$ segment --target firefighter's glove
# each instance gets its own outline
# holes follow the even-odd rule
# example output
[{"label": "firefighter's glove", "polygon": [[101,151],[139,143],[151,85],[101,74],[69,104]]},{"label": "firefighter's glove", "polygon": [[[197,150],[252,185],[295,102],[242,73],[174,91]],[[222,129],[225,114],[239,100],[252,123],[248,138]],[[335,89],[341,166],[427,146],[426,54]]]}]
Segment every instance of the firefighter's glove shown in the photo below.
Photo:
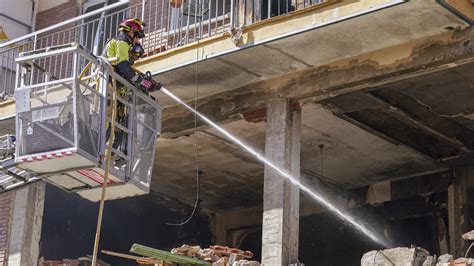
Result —
[{"label": "firefighter's glove", "polygon": [[151,81],[153,85],[152,86],[149,91],[157,91],[161,89],[162,88],[162,84],[161,83],[156,81],[152,79],[148,81]]},{"label": "firefighter's glove", "polygon": [[140,87],[146,91],[150,91],[153,87],[154,85],[153,81],[148,80],[146,79],[142,79],[139,84]]},{"label": "firefighter's glove", "polygon": [[144,79],[149,81],[153,83],[152,87],[147,91],[151,92],[160,90],[162,86],[161,83],[157,82],[153,79],[150,71],[147,71],[144,75],[143,77]]}]

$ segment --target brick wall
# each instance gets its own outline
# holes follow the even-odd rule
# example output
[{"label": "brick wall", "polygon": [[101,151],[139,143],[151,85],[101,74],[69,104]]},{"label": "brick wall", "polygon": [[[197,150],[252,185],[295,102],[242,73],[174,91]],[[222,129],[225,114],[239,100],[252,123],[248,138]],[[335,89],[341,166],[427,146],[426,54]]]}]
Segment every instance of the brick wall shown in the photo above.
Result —
[{"label": "brick wall", "polygon": [[[49,9],[42,11],[37,14],[36,21],[36,30],[38,30],[54,25],[72,18],[78,16],[80,13],[80,7],[75,0],[69,0],[67,3],[61,4]],[[72,42],[74,38],[75,31],[71,31],[61,32],[75,26],[75,24],[71,23],[57,29],[55,34],[47,33],[42,36],[40,35],[37,41],[36,46],[37,48],[41,48],[63,44]]]},{"label": "brick wall", "polygon": [[7,260],[9,236],[9,231],[11,220],[11,215],[13,196],[12,191],[7,193],[2,193],[0,196],[0,265],[7,265]]},{"label": "brick wall", "polygon": [[[76,0],[69,0],[68,2],[40,12],[37,14],[36,23],[36,31],[47,27],[64,21],[73,17],[78,16],[80,11],[78,6]],[[68,25],[69,28],[72,25]]]},{"label": "brick wall", "polygon": [[[78,16],[80,13],[80,7],[75,0],[69,0],[67,3],[61,4],[49,9],[42,11],[37,14],[36,21],[36,30],[38,30],[54,25],[72,18]],[[38,48],[42,48],[71,42],[73,40],[75,33],[74,31],[67,31],[62,33],[60,32],[75,26],[75,24],[71,23],[57,29],[55,34],[47,33],[42,36],[40,35],[37,41],[36,46]]]},{"label": "brick wall", "polygon": [[[62,22],[80,15],[80,5],[78,5],[76,0],[69,0],[68,2],[61,4],[38,13],[36,17],[36,31]],[[63,31],[69,29],[75,26],[74,22],[59,28],[55,31],[56,35],[49,32],[39,36],[36,43],[36,47],[37,49],[59,45],[73,42],[76,34],[75,30]],[[70,66],[73,58],[58,56],[49,58],[47,61],[40,61],[39,65],[56,77],[61,78],[69,77],[70,73],[61,70],[63,69],[71,70]],[[38,73],[34,73],[34,78],[33,76],[34,83],[44,82],[44,77]]]}]

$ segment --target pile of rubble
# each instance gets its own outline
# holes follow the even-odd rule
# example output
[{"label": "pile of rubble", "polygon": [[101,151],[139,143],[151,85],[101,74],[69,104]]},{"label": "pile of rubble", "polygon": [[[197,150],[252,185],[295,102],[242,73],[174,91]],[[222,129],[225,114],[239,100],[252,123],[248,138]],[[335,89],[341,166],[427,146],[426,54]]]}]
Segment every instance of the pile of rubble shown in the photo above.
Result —
[{"label": "pile of rubble", "polygon": [[260,266],[260,263],[258,261],[250,260],[254,254],[249,251],[245,251],[235,248],[231,248],[217,245],[207,248],[203,249],[199,246],[194,246],[184,245],[177,248],[172,249],[170,253],[178,254],[202,260],[212,263],[213,266]]},{"label": "pile of rubble", "polygon": [[[77,259],[72,259],[54,260],[50,260],[46,261],[42,258],[39,260],[38,265],[41,266],[92,266],[92,258],[91,256],[87,256],[85,257],[81,257]],[[97,260],[96,265],[97,266],[109,266],[111,265],[100,260]]]},{"label": "pile of rubble", "polygon": [[419,247],[408,248],[404,247],[395,248],[382,250],[374,250],[364,254],[361,260],[361,266],[377,266],[386,265],[421,266],[455,266],[474,265],[474,258],[459,258],[455,260],[451,254],[445,254],[438,257],[434,256],[430,256],[428,251]]},{"label": "pile of rubble", "polygon": [[474,258],[466,257],[474,246],[474,230],[473,230],[462,235],[463,240],[471,241],[472,243],[467,250],[464,257],[454,259],[452,255],[448,254],[441,255],[437,259],[436,255],[431,256],[427,250],[419,247],[413,247],[409,248],[403,247],[381,250],[374,250],[364,254],[361,260],[361,266],[390,265],[425,266],[457,266],[474,265]]}]

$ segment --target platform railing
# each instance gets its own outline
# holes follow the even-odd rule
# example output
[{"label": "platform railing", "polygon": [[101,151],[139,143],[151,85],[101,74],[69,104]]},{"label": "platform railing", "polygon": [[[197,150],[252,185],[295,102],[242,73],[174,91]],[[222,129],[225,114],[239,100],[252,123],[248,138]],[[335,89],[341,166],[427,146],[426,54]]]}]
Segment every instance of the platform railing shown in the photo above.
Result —
[{"label": "platform railing", "polygon": [[[71,169],[91,166],[105,167],[106,143],[110,138],[111,132],[115,132],[115,141],[111,151],[115,160],[111,173],[124,182],[133,182],[147,192],[150,184],[156,140],[161,126],[161,112],[158,103],[114,72],[113,67],[105,60],[97,58],[76,43],[23,52],[16,60],[18,74],[16,78],[16,134],[17,138],[15,159],[17,163],[25,163],[25,168],[42,175],[48,175],[71,171]],[[72,161],[69,167],[65,164],[48,164],[46,160],[70,153],[76,153],[81,155],[87,163]],[[52,62],[51,58],[63,56],[72,62],[65,70],[46,67],[34,62]],[[117,117],[115,124],[110,121],[113,106],[111,95],[116,91],[117,102],[115,110]],[[45,163],[32,164],[36,160],[40,161],[45,159]]]}]

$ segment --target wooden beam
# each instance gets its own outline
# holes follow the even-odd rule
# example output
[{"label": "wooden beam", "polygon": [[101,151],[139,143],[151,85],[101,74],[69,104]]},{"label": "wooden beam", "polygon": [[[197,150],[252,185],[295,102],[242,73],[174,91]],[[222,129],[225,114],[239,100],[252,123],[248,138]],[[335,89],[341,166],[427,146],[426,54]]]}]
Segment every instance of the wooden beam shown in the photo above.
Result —
[{"label": "wooden beam", "polygon": [[160,266],[164,266],[166,262],[165,262],[162,260],[152,258],[135,256],[121,253],[106,250],[102,250],[101,253],[106,254],[112,256],[118,257],[126,259],[134,260],[135,261],[139,264],[152,264]]},{"label": "wooden beam", "polygon": [[131,248],[130,252],[141,255],[151,257],[162,259],[168,261],[175,263],[181,264],[202,265],[212,265],[209,262],[193,258],[178,254],[174,254],[170,252],[165,251],[141,245],[134,243]]}]

